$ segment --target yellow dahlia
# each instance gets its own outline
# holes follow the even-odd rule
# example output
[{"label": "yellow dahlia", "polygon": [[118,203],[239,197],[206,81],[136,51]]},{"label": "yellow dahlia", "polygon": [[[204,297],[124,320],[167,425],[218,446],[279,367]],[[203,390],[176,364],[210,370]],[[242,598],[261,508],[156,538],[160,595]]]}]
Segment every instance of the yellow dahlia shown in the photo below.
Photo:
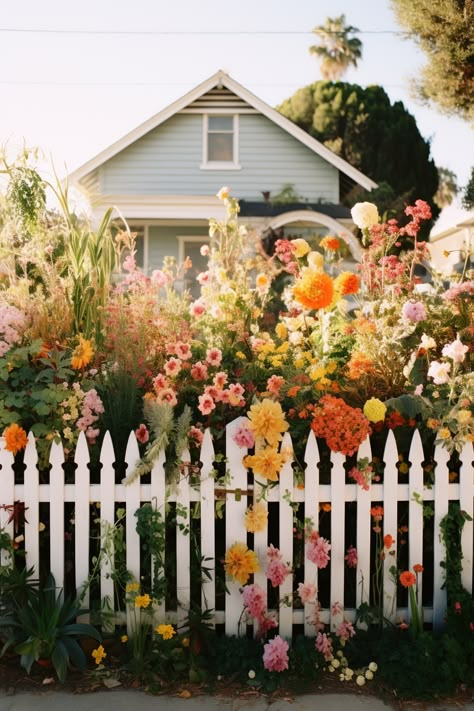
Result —
[{"label": "yellow dahlia", "polygon": [[267,508],[261,503],[257,502],[246,510],[245,517],[245,526],[247,531],[252,533],[264,531],[267,527],[268,513]]},{"label": "yellow dahlia", "polygon": [[278,452],[278,450],[274,447],[269,446],[254,455],[249,455],[244,458],[244,466],[251,467],[255,475],[259,475],[270,481],[277,481],[279,473],[286,459],[284,455]]},{"label": "yellow dahlia", "polygon": [[387,409],[384,403],[377,398],[371,398],[364,404],[363,412],[367,419],[371,422],[378,422],[384,420]]},{"label": "yellow dahlia", "polygon": [[241,585],[245,585],[249,579],[250,575],[260,570],[258,559],[254,551],[248,549],[246,543],[236,542],[227,550],[224,563],[225,570],[228,575],[235,578]]},{"label": "yellow dahlia", "polygon": [[282,434],[288,430],[289,426],[286,420],[280,403],[265,398],[264,400],[251,406],[248,415],[250,421],[248,427],[253,433],[255,438],[262,437],[271,445],[275,446],[282,438]]}]

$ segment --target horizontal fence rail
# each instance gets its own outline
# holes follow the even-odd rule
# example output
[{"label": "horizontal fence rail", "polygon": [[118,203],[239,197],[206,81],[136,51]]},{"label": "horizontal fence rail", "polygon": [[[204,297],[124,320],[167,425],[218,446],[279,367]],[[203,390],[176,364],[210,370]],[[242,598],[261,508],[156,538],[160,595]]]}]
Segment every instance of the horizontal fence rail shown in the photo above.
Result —
[{"label": "horizontal fence rail", "polygon": [[[298,506],[317,531],[323,503],[331,506],[326,518],[327,536],[331,544],[329,569],[321,571],[305,556],[299,567],[301,582],[315,583],[326,591],[320,617],[323,622],[333,624],[331,610],[334,603],[345,604],[349,576],[354,575],[355,592],[344,614],[353,621],[359,604],[371,601],[375,548],[371,506],[383,506],[382,533],[397,539],[401,506],[406,516],[406,545],[408,569],[419,563],[432,570],[429,589],[423,576],[424,619],[436,628],[442,625],[446,607],[443,571],[445,552],[440,536],[440,522],[448,512],[449,502],[456,502],[472,519],[474,490],[472,445],[466,445],[460,456],[459,480],[451,483],[447,451],[439,446],[434,452],[435,474],[433,486],[424,485],[423,450],[420,435],[415,431],[409,453],[410,469],[401,484],[397,465],[399,456],[393,432],[389,432],[384,454],[384,471],[381,483],[372,483],[366,491],[355,483],[347,483],[344,455],[332,452],[330,483],[320,483],[319,448],[313,433],[309,436],[304,458],[304,481],[296,483],[291,459],[284,464],[276,486],[269,488],[261,502],[269,511],[269,530],[248,535],[244,519],[245,509],[262,495],[261,484],[250,475],[242,460],[247,451],[235,444],[233,435],[241,422],[241,417],[226,427],[226,464],[228,475],[224,485],[215,481],[215,455],[210,431],[205,433],[200,455],[201,469],[197,478],[184,477],[174,486],[166,485],[163,454],[154,465],[148,484],[139,479],[130,484],[116,483],[115,456],[111,438],[106,432],[100,452],[100,482],[91,482],[90,454],[82,432],[75,453],[74,484],[65,477],[63,445],[51,444],[49,484],[40,482],[35,441],[31,433],[25,453],[23,483],[19,483],[12,454],[0,448],[0,527],[14,537],[16,532],[10,515],[13,502],[25,502],[24,544],[27,567],[33,567],[37,576],[47,565],[61,588],[72,573],[78,593],[92,572],[91,531],[95,519],[90,507],[100,512],[101,531],[115,525],[118,505],[125,510],[126,567],[136,581],[143,575],[140,540],[136,530],[135,512],[145,502],[150,502],[164,513],[166,505],[175,505],[179,522],[165,554],[176,556],[175,590],[178,603],[168,610],[166,600],[160,600],[155,618],[183,624],[188,614],[196,581],[191,580],[191,509],[199,503],[199,552],[206,568],[200,592],[201,609],[213,610],[212,623],[222,625],[226,634],[243,634],[243,603],[240,583],[227,579],[225,595],[217,585],[217,572],[226,550],[237,541],[245,542],[257,553],[263,570],[267,547],[276,540],[284,561],[293,569],[295,562],[295,511]],[[272,590],[272,607],[277,610],[280,635],[291,637],[296,625],[308,635],[315,634],[310,604],[299,604],[292,576],[288,576],[278,590]],[[391,622],[409,618],[407,600],[397,599],[397,586],[392,569],[397,566],[400,547],[383,559],[383,613]],[[462,533],[463,566],[462,577],[463,586],[472,593],[473,575],[473,522],[467,520]],[[113,572],[113,550],[100,571],[100,599],[107,598],[112,611],[117,611]],[[129,473],[140,458],[136,435],[130,434],[125,459]],[[359,551],[356,571],[349,571],[344,559],[349,543]],[[40,523],[45,515],[49,523],[49,548],[45,556]],[[361,447],[357,456],[372,459],[369,439]],[[254,574],[254,581],[266,589],[268,585],[264,571]],[[73,547],[66,547],[67,527],[73,528]],[[423,512],[429,504],[431,535],[426,535],[427,520]],[[291,438],[287,432],[281,446],[291,449]],[[86,609],[91,602],[88,590],[82,599]],[[9,563],[3,551],[1,564]]]}]

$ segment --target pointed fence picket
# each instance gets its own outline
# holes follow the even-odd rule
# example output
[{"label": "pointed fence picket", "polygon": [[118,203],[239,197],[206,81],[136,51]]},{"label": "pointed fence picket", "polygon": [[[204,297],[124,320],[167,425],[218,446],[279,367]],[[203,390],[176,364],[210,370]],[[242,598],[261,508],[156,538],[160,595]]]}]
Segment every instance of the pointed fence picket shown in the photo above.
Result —
[{"label": "pointed fence picket", "polygon": [[[244,634],[249,621],[243,613],[242,584],[226,577],[225,613],[217,595],[218,578],[223,575],[220,551],[239,541],[257,552],[261,569],[252,580],[270,591],[265,573],[267,549],[272,540],[271,531],[276,531],[283,561],[292,567],[294,563],[294,526],[300,536],[304,522],[311,521],[317,532],[321,503],[330,503],[330,562],[328,607],[319,613],[323,622],[331,622],[331,605],[344,602],[348,570],[344,559],[349,543],[358,549],[355,606],[374,600],[375,541],[388,533],[396,540],[400,507],[408,513],[408,565],[432,563],[433,571],[432,590],[425,590],[425,598],[434,602],[424,608],[425,620],[437,628],[442,625],[446,606],[443,567],[445,549],[438,532],[451,502],[456,502],[472,518],[474,489],[472,445],[467,445],[461,453],[459,483],[449,482],[449,454],[442,446],[434,449],[435,479],[433,486],[423,484],[423,449],[419,433],[414,434],[409,455],[409,475],[399,476],[397,447],[392,431],[387,438],[382,479],[364,490],[347,477],[345,456],[331,454],[331,484],[320,482],[319,449],[313,433],[308,438],[304,459],[303,485],[295,486],[292,458],[287,459],[277,484],[265,491],[261,482],[252,478],[242,460],[247,451],[236,444],[233,437],[243,421],[241,417],[226,426],[226,475],[223,482],[216,483],[214,466],[215,454],[210,432],[206,432],[202,443],[200,478],[186,470],[176,487],[166,485],[163,453],[154,464],[149,484],[138,480],[129,485],[116,483],[115,456],[110,433],[106,433],[100,452],[100,483],[91,483],[88,445],[82,433],[76,449],[74,483],[65,480],[63,447],[55,443],[51,448],[49,483],[39,482],[37,446],[31,433],[24,455],[23,483],[16,483],[12,455],[1,447],[0,527],[12,537],[16,535],[12,514],[15,502],[25,503],[24,542],[27,566],[35,569],[36,578],[49,567],[61,589],[65,581],[67,562],[74,567],[74,582],[84,607],[89,605],[92,592],[86,583],[93,567],[91,531],[97,536],[98,525],[91,518],[91,505],[99,512],[102,544],[107,550],[100,563],[100,600],[107,599],[112,614],[118,600],[114,582],[114,528],[117,524],[117,507],[125,508],[126,568],[137,581],[144,572],[135,513],[144,502],[151,502],[165,517],[168,503],[176,512],[175,545],[163,555],[175,556],[177,609],[167,609],[167,600],[160,600],[155,610],[155,620],[184,624],[192,597],[190,526],[208,576],[197,570],[203,582],[199,601],[203,610],[215,610],[213,624],[224,624],[226,635]],[[314,604],[308,602],[300,609],[291,575],[272,593],[281,636],[291,637],[293,625],[304,625],[305,634],[314,635]],[[381,591],[384,616],[393,621],[409,615],[405,598],[403,607],[398,604],[396,579],[392,570],[397,568],[401,551],[394,546],[381,555]],[[463,565],[462,582],[472,593],[473,571],[473,523],[467,519],[462,534]],[[244,518],[248,504],[259,502],[268,509],[271,528],[254,534],[247,534]],[[423,549],[424,504],[433,510],[433,551]],[[45,560],[40,558],[41,518],[49,508],[49,550]],[[130,472],[140,457],[135,435],[130,435],[125,460]],[[225,542],[216,539],[216,501],[224,502]],[[318,586],[318,568],[305,556],[302,581]],[[376,504],[384,507],[380,533],[374,536],[370,508]],[[66,561],[65,534],[70,520],[73,525],[74,561]],[[358,457],[372,459],[369,440],[360,447]],[[291,451],[291,438],[286,433],[281,447]],[[294,519],[297,503],[303,507],[299,522]],[[201,520],[191,519],[191,509],[197,508]],[[1,565],[10,564],[7,555],[2,551]],[[353,620],[356,612],[354,607],[345,613]],[[189,461],[189,453],[184,452],[183,461]]]}]

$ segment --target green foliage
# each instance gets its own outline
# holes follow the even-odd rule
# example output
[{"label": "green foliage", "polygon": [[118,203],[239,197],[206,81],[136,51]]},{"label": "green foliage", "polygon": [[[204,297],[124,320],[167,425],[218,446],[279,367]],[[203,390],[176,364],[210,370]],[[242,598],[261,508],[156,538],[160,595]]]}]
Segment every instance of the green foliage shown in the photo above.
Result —
[{"label": "green foliage", "polygon": [[141,540],[141,544],[144,554],[143,565],[149,567],[152,562],[152,577],[151,590],[153,598],[160,600],[164,599],[167,587],[167,581],[164,570],[165,560],[166,534],[166,523],[161,513],[156,507],[150,503],[145,503],[134,513],[137,519],[136,530]]},{"label": "green foliage", "polygon": [[391,4],[398,20],[410,33],[409,38],[414,40],[427,55],[428,62],[422,69],[419,79],[414,81],[414,88],[418,98],[425,103],[431,102],[440,110],[449,114],[455,114],[468,121],[474,121],[474,48],[473,35],[474,11],[471,0],[392,0]]},{"label": "green foliage", "polygon": [[468,210],[474,209],[474,166],[471,170],[470,178],[464,190],[462,202],[464,208]]},{"label": "green foliage", "polygon": [[[399,101],[393,104],[381,86],[362,87],[358,85],[340,82],[320,81],[300,89],[276,108],[283,114],[354,166],[380,184],[385,183],[391,190],[385,187],[386,201],[381,202],[382,192],[377,201],[380,213],[393,207],[393,196],[403,196],[401,207],[420,198],[432,205],[438,186],[438,172],[430,154],[430,144],[421,136],[414,118]],[[346,204],[352,206],[356,196],[353,192],[344,195]],[[357,195],[374,202],[373,193],[369,196]]]},{"label": "green foliage", "polygon": [[325,80],[338,80],[352,64],[355,68],[362,55],[362,42],[356,37],[349,36],[358,32],[357,28],[346,24],[344,14],[334,18],[328,18],[324,24],[313,29],[318,39],[317,44],[310,47],[309,52],[319,57],[321,74]]},{"label": "green foliage", "polygon": [[20,158],[14,166],[9,166],[3,158],[4,169],[9,178],[7,189],[8,209],[19,228],[29,234],[35,229],[45,210],[46,202],[46,184],[37,171],[29,165],[30,151],[25,149]]},{"label": "green foliage", "polygon": [[100,635],[94,627],[88,624],[76,623],[75,619],[82,612],[76,602],[68,598],[64,599],[61,590],[57,595],[54,577],[50,574],[44,586],[38,590],[38,594],[27,599],[26,604],[18,605],[15,610],[0,617],[0,626],[6,630],[7,638],[4,650],[13,645],[16,652],[21,655],[21,664],[29,673],[34,662],[43,659],[51,660],[59,680],[63,682],[67,675],[68,667],[70,663],[84,671],[86,664],[86,658],[77,640],[81,637],[91,637],[100,641]]}]

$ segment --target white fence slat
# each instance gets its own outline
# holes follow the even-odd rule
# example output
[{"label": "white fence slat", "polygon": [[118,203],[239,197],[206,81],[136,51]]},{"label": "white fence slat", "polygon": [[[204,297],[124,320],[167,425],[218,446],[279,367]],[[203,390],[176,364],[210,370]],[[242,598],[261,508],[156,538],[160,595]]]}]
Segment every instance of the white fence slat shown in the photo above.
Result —
[{"label": "white fence slat", "polygon": [[[419,564],[423,565],[423,482],[423,466],[424,456],[422,442],[419,432],[416,430],[413,436],[409,456],[410,465],[409,477],[409,569],[412,573],[414,565]],[[418,588],[418,599],[421,605],[423,582],[423,574],[417,574]],[[409,615],[411,620],[411,609]]]},{"label": "white fence slat", "polygon": [[[397,467],[398,453],[396,441],[392,430],[388,435],[384,452],[384,460],[385,464],[383,484],[383,506],[384,510],[383,525],[383,536],[389,534],[397,541],[398,519],[397,505],[398,501],[398,471]],[[397,563],[393,556],[386,556],[384,560],[383,571],[383,615],[392,622],[396,622],[396,597],[397,587],[390,569]]]},{"label": "white fence slat", "polygon": [[[356,576],[356,609],[364,602],[369,603],[370,581],[370,556],[371,522],[370,512],[371,502],[371,486],[368,490],[364,490],[361,486],[357,485],[357,508],[356,539],[352,544],[357,550],[357,556],[358,558]],[[371,449],[369,437],[362,443],[358,453],[358,459],[368,458],[369,463],[372,459]]]},{"label": "white fence slat", "polygon": [[[137,519],[135,513],[140,507],[140,477],[137,477],[131,484],[124,485],[126,510],[125,519],[126,549],[126,566],[134,581],[140,581],[140,538],[136,530]],[[135,434],[131,432],[128,439],[125,457],[125,461],[127,465],[127,472],[132,472],[140,459],[138,444]],[[132,625],[134,617],[132,613],[131,606],[127,605],[126,613],[127,615],[127,629],[132,630]]]},{"label": "white fence slat", "polygon": [[474,524],[472,520],[474,517],[474,468],[472,464],[474,455],[473,448],[471,443],[466,443],[460,455],[461,468],[460,475],[460,509],[466,512],[471,519],[465,521],[461,537],[461,544],[463,553],[462,572],[461,577],[464,588],[472,593],[473,561],[473,554],[474,542],[473,538],[474,528]]},{"label": "white fence slat", "polygon": [[202,593],[202,610],[214,610],[216,602],[215,589],[215,483],[213,472],[215,454],[212,441],[211,433],[208,428],[204,435],[200,458],[202,464],[200,482],[201,504],[201,554],[203,558],[203,565],[209,570],[210,578],[203,576]]},{"label": "white fence slat", "polygon": [[[74,459],[76,465],[75,476],[75,499],[74,522],[76,590],[79,596],[83,590],[82,606],[87,609],[90,601],[90,592],[87,586],[89,574],[90,530],[90,471],[88,465],[90,460],[87,441],[83,431],[79,436]],[[84,622],[88,621],[85,616],[79,621]]]},{"label": "white fence slat", "polygon": [[[178,612],[177,615],[178,623],[178,627],[182,626],[188,614],[190,606],[190,587],[191,583],[190,578],[190,504],[190,489],[188,476],[181,479],[178,485],[176,499],[177,507],[183,510],[177,516],[176,547]],[[182,457],[183,461],[189,461],[190,457],[189,452],[183,452]],[[179,528],[183,525],[183,529]]]},{"label": "white fence slat", "polygon": [[50,476],[50,484],[49,488],[50,498],[50,567],[56,583],[56,588],[64,589],[64,559],[65,552],[64,545],[65,520],[64,509],[64,491],[65,481],[63,464],[65,460],[63,447],[61,443],[53,442],[51,447],[50,460],[51,465]]},{"label": "white fence slat", "polygon": [[24,499],[26,520],[25,521],[25,541],[26,565],[28,568],[33,567],[38,578],[40,571],[39,544],[39,500],[40,496],[39,485],[39,476],[37,467],[38,457],[36,448],[34,435],[31,431],[28,436],[28,443],[25,451],[24,460],[25,467],[24,478]]},{"label": "white fence slat", "polygon": [[[292,458],[290,456],[282,468],[279,478],[279,493],[280,497],[279,508],[279,525],[280,537],[279,548],[283,561],[288,564],[291,570],[293,566],[293,510],[289,502],[293,500],[294,478],[292,464]],[[279,588],[280,607],[279,612],[279,633],[282,637],[291,638],[293,622],[293,603],[292,599],[293,575],[288,575]],[[282,450],[292,450],[291,438],[287,432],[282,441]]]},{"label": "white fence slat", "polygon": [[[338,452],[331,452],[332,467],[331,472],[331,536],[330,541],[331,545],[330,554],[331,563],[330,574],[330,602],[331,610],[334,603],[344,604],[344,578],[345,514],[345,489],[346,491],[344,462],[346,457]],[[331,631],[336,630],[337,618],[333,619],[331,614]]]},{"label": "white fence slat", "polygon": [[[101,540],[108,526],[113,526],[115,522],[115,471],[113,465],[115,460],[115,456],[111,437],[108,431],[104,438],[101,450],[100,461],[102,466],[100,477],[100,502]],[[111,556],[104,560],[101,569],[101,600],[107,598],[111,610],[115,610],[114,587],[112,576],[114,562],[113,545],[113,541],[109,541],[108,545],[111,551]]]},{"label": "white fence slat", "polygon": [[436,538],[434,548],[434,578],[433,619],[433,629],[436,631],[442,628],[444,619],[446,604],[446,591],[443,587],[444,581],[444,571],[440,564],[445,560],[446,555],[445,546],[441,539],[440,532],[440,525],[441,521],[448,512],[449,500],[449,480],[448,461],[450,457],[448,450],[438,445],[435,449],[435,463],[436,461],[434,492],[434,529]]},{"label": "white fence slat", "polygon": [[[320,460],[319,450],[314,433],[311,431],[309,435],[304,457],[305,464],[304,485],[304,517],[313,521],[316,530],[319,526],[319,493],[320,489],[319,482],[319,469],[318,465]],[[315,636],[315,628],[313,623],[314,613],[314,604],[310,603],[305,603],[304,608],[304,630],[306,636]],[[318,569],[316,565],[305,556],[304,567],[304,582],[308,584],[318,585]]]},{"label": "white fence slat", "polygon": [[[164,466],[165,462],[165,454],[163,450],[158,457],[153,467],[151,474],[151,484],[150,489],[152,506],[157,509],[165,521],[166,486]],[[163,599],[155,603],[155,617],[156,625],[165,621],[165,600]],[[155,562],[152,557],[151,564],[151,574]],[[163,551],[163,565],[165,560],[166,551]],[[164,571],[161,572],[164,576]]]},{"label": "white fence slat", "polygon": [[[246,543],[247,537],[244,519],[247,506],[247,490],[248,474],[242,460],[247,452],[233,441],[233,436],[245,418],[239,418],[228,425],[226,433],[226,449],[229,472],[229,483],[227,488],[225,513],[226,527],[226,551],[236,542]],[[229,591],[225,601],[225,635],[234,635],[243,634],[243,629],[239,629],[239,622],[242,614],[243,604],[239,583],[233,579],[227,579],[226,583]],[[260,566],[265,562],[260,559]],[[234,493],[240,489],[240,494]]]},{"label": "white fence slat", "polygon": [[[14,505],[15,498],[15,483],[13,467],[14,459],[12,452],[5,450],[5,439],[0,436],[0,474],[1,478],[0,495],[0,528],[13,539],[15,535],[13,517],[9,524],[8,521],[11,517],[12,511],[11,507]],[[12,563],[11,557],[9,553],[2,549],[0,552],[0,565],[7,566]]]}]

